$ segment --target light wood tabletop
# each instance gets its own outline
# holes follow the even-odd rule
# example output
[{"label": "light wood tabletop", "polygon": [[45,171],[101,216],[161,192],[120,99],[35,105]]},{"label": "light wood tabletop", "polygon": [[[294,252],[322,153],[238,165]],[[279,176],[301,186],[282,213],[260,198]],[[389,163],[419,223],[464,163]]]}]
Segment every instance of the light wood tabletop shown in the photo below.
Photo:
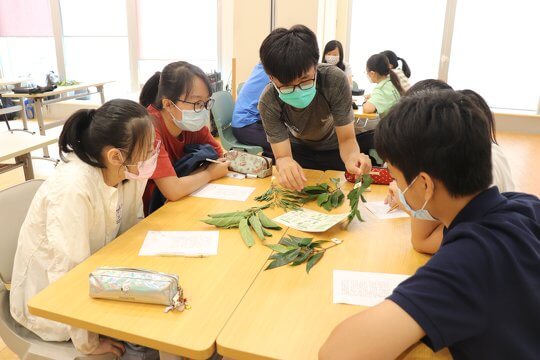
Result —
[{"label": "light wood tabletop", "polygon": [[59,140],[57,135],[50,135],[42,136],[19,133],[12,133],[7,132],[3,133],[0,133],[0,161],[2,161],[20,156],[21,155],[27,154],[46,145],[50,145],[55,143]]},{"label": "light wood tabletop", "polygon": [[362,108],[360,105],[359,108],[353,111],[355,119],[370,119],[375,120],[373,119],[378,119],[379,117],[378,113],[364,113]]},{"label": "light wood tabletop", "polygon": [[[256,244],[248,249],[241,239],[238,229],[220,230],[218,255],[202,258],[170,257],[139,257],[138,252],[148,230],[218,230],[214,227],[200,222],[208,213],[228,212],[262,205],[252,198],[261,194],[270,186],[270,178],[238,180],[224,177],[214,183],[257,187],[250,199],[244,202],[188,197],[176,202],[170,202],[110,243],[29,301],[30,313],[99,333],[164,351],[196,359],[209,358],[214,351],[217,336],[261,270],[272,251],[256,239]],[[164,306],[93,299],[89,297],[88,274],[100,266],[122,266],[144,268],[178,274],[186,296],[192,308],[183,312],[163,312]],[[316,182],[324,174],[320,171],[306,171],[310,182]],[[283,210],[269,209],[264,212],[273,218]],[[272,232],[277,242],[286,229]]]},{"label": "light wood tabletop", "polygon": [[[342,304],[333,304],[333,293],[332,278],[334,269],[402,274],[412,274],[430,258],[413,250],[410,241],[410,219],[379,220],[363,206],[361,212],[365,222],[354,221],[350,226],[348,231],[337,225],[324,233],[304,233],[290,229],[287,234],[323,239],[340,238],[343,243],[328,250],[318,264],[307,275],[304,265],[296,267],[287,266],[261,272],[220,334],[217,340],[218,352],[226,357],[236,359],[316,359],[319,349],[334,327],[344,319],[365,309],[365,307]],[[423,344],[418,344],[404,354],[404,358],[441,359],[451,358],[446,350],[435,354]],[[373,185],[366,197],[368,201],[382,200],[388,191],[386,186]],[[326,183],[330,177],[340,177],[344,182],[343,173],[326,171]],[[339,209],[335,209],[332,213],[348,212],[349,207],[347,199]],[[351,189],[352,184],[348,183],[343,186],[345,194]],[[311,203],[308,208],[325,211]]]},{"label": "light wood tabletop", "polygon": [[17,85],[31,81],[33,80],[30,78],[16,78],[10,79],[0,78],[0,86]]},{"label": "light wood tabletop", "polygon": [[112,81],[104,81],[102,82],[95,82],[81,83],[76,85],[66,86],[59,86],[54,90],[46,92],[34,94],[15,93],[11,92],[2,94],[2,97],[11,98],[42,98],[50,96],[63,94],[69,92],[78,90],[87,89],[91,87],[103,87],[103,85],[114,82]]}]

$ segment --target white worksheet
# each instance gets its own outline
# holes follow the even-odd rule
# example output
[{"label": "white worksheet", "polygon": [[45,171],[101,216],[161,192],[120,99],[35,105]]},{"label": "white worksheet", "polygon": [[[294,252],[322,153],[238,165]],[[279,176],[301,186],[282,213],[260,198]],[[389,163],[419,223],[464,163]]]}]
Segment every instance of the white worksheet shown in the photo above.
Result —
[{"label": "white worksheet", "polygon": [[334,214],[332,215],[306,209],[289,211],[273,219],[275,221],[298,230],[308,232],[323,232],[347,218],[348,214],[347,213],[341,214]]},{"label": "white worksheet", "polygon": [[217,199],[227,200],[246,201],[255,189],[255,187],[237,186],[232,185],[212,184],[208,184],[191,194],[191,196],[197,197]]},{"label": "white worksheet", "polygon": [[381,302],[392,293],[393,290],[403,281],[409,277],[409,275],[379,273],[363,272],[340,270],[333,270],[333,304],[341,303],[365,306],[374,306]]},{"label": "white worksheet", "polygon": [[403,218],[407,218],[410,216],[406,212],[400,209],[396,209],[389,213],[388,212],[391,207],[382,201],[378,201],[374,202],[368,202],[364,203],[365,207],[379,219],[388,219]]},{"label": "white worksheet", "polygon": [[219,231],[149,231],[139,252],[139,256],[183,256],[192,257],[217,255],[218,251],[218,247]]}]

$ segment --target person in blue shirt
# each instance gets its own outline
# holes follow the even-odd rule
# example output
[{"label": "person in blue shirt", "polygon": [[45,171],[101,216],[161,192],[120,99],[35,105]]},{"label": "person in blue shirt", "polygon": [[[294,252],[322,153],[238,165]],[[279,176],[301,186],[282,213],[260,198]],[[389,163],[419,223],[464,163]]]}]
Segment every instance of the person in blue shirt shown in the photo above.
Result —
[{"label": "person in blue shirt", "polygon": [[233,133],[237,140],[242,143],[248,145],[255,145],[263,147],[263,155],[273,157],[271,147],[267,140],[259,112],[258,107],[259,98],[267,84],[269,84],[270,80],[264,69],[262,64],[258,63],[254,68],[248,79],[243,86],[237,98],[232,117],[232,127]]},{"label": "person in blue shirt", "polygon": [[420,339],[435,351],[448,347],[454,359],[540,359],[540,201],[536,196],[512,192],[500,193],[497,187],[492,187],[491,138],[487,116],[469,96],[448,90],[405,96],[378,125],[375,135],[376,151],[386,161],[399,189],[399,197],[415,218],[427,220],[436,219],[444,224],[442,245],[435,255],[413,275],[396,287],[391,295],[381,303],[347,319],[336,327],[319,352],[320,359],[352,359],[395,358]]}]

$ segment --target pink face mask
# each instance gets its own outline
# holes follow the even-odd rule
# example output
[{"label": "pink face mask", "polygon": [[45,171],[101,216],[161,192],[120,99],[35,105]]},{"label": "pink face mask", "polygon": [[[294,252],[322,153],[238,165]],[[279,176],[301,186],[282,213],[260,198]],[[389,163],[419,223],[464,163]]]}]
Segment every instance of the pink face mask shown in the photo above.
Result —
[{"label": "pink face mask", "polygon": [[157,164],[157,160],[159,153],[161,142],[159,140],[152,154],[148,159],[143,161],[139,161],[136,165],[126,165],[126,167],[133,166],[137,166],[138,174],[131,173],[126,168],[125,174],[126,179],[137,180],[146,180],[150,178],[153,174],[156,168]]}]

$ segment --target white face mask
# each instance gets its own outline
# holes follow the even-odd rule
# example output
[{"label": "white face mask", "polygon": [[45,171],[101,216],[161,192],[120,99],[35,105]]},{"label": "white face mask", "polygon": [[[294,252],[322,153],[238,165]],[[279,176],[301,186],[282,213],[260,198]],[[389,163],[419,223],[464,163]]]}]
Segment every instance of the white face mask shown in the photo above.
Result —
[{"label": "white face mask", "polygon": [[398,187],[398,195],[401,202],[409,212],[411,212],[412,217],[423,220],[437,221],[425,208],[429,200],[425,201],[421,209],[417,210],[413,210],[406,200],[404,195],[414,183],[418,179],[418,175],[407,187],[403,192]]},{"label": "white face mask", "polygon": [[209,112],[207,109],[203,109],[199,112],[195,112],[194,110],[183,110],[179,108],[173,102],[173,104],[182,114],[182,119],[180,120],[176,119],[172,113],[167,109],[169,112],[175,125],[182,130],[185,131],[195,132],[201,130],[205,126],[209,119]]},{"label": "white face mask", "polygon": [[325,60],[328,64],[335,65],[339,62],[339,56],[333,55],[325,55]]}]

